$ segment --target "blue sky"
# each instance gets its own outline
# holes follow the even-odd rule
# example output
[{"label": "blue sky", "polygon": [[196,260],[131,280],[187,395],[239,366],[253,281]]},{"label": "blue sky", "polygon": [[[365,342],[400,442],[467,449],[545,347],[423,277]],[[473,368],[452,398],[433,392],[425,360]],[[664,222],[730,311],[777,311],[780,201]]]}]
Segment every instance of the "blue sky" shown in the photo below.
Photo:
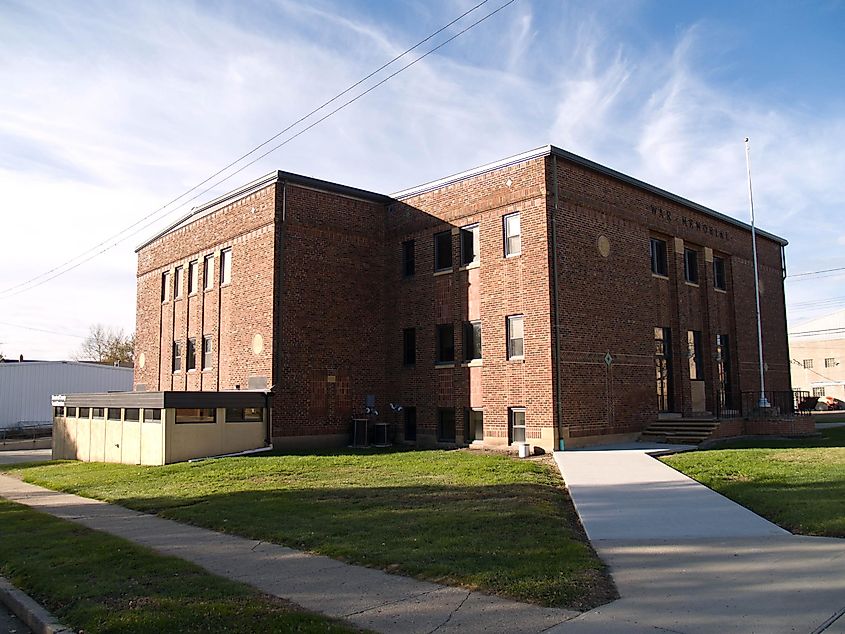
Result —
[{"label": "blue sky", "polygon": [[[789,239],[788,270],[799,273],[845,265],[845,2],[690,2],[517,0],[500,13],[190,205],[277,168],[389,193],[548,143],[552,143],[743,220],[748,218],[743,138],[751,137],[757,219],[760,227]],[[74,3],[0,0],[0,180],[3,247],[0,251],[0,352],[32,358],[67,358],[94,321],[132,331],[135,312],[135,246],[188,208],[178,208],[105,254],[48,283],[15,295],[1,291],[63,263],[151,212],[477,3],[453,0],[414,2],[253,0],[249,2],[98,2]],[[787,279],[790,330],[807,319],[845,306],[845,275]],[[468,24],[505,1],[491,0],[452,29]]]}]

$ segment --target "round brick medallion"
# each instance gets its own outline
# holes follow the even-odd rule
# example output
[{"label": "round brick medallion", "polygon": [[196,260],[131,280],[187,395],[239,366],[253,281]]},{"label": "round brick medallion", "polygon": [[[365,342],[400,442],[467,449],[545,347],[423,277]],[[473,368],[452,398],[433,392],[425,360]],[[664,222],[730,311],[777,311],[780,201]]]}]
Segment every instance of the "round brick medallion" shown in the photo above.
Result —
[{"label": "round brick medallion", "polygon": [[138,364],[141,369],[145,368],[145,361],[146,363],[145,354],[141,352],[138,358]]},{"label": "round brick medallion", "polygon": [[263,335],[256,333],[253,338],[252,343],[252,349],[254,354],[259,355],[263,352],[264,344]]},{"label": "round brick medallion", "polygon": [[607,237],[603,235],[600,235],[597,240],[597,248],[600,255],[604,258],[608,258],[610,251],[610,243]]}]

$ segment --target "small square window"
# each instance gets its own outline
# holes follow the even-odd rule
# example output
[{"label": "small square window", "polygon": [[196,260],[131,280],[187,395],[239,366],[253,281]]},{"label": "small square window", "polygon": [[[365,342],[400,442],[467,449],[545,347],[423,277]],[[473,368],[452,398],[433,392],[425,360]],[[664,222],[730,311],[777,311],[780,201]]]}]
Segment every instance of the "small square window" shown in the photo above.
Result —
[{"label": "small square window", "polygon": [[812,390],[812,395],[815,397],[825,397],[825,388],[823,387],[814,387]]},{"label": "small square window", "polygon": [[416,362],[416,328],[407,328],[403,330],[403,365],[408,366],[413,366]]},{"label": "small square window", "polygon": [[667,243],[663,240],[656,238],[650,238],[650,246],[651,268],[652,274],[668,277]]},{"label": "small square window", "polygon": [[181,345],[179,341],[174,341],[172,349],[173,350],[172,361],[172,369],[173,373],[181,371],[181,366],[182,354]]},{"label": "small square window", "polygon": [[440,324],[436,326],[436,363],[450,363],[454,362],[454,328],[453,324]]},{"label": "small square window", "polygon": [[196,368],[196,338],[190,338],[187,340],[186,355],[186,371],[194,371]]},{"label": "small square window", "polygon": [[121,408],[107,408],[107,419],[111,421],[121,421]]},{"label": "small square window", "polygon": [[477,360],[482,358],[482,334],[480,321],[464,322],[464,359],[467,361]]},{"label": "small square window", "polygon": [[77,407],[67,407],[66,410],[66,417],[73,418],[77,417]]},{"label": "small square window", "polygon": [[105,415],[105,409],[100,407],[98,408],[91,408],[91,414],[92,418],[97,419],[103,419]]},{"label": "small square window", "polygon": [[507,317],[507,358],[519,360],[524,358],[524,315],[515,315]]},{"label": "small square window", "polygon": [[90,415],[90,408],[88,407],[79,407],[79,418],[89,419]]},{"label": "small square window", "polygon": [[825,367],[828,368],[832,368],[839,364],[837,364],[835,358],[825,358]]},{"label": "small square window", "polygon": [[170,275],[169,271],[162,273],[161,279],[161,299],[162,303],[169,301],[170,293]]},{"label": "small square window", "polygon": [[53,411],[54,418],[55,417],[65,417],[65,407],[63,406],[54,406]]},{"label": "small square window", "polygon": [[438,419],[437,438],[438,442],[455,442],[456,438],[455,421],[455,412],[454,408],[438,408]]},{"label": "small square window", "polygon": [[684,253],[684,271],[685,281],[694,284],[698,284],[699,280],[698,269],[698,252],[692,249],[685,248]]},{"label": "small square window", "polygon": [[508,410],[508,422],[509,444],[526,442],[526,431],[525,418],[526,408],[515,407]]},{"label": "small square window", "polygon": [[160,423],[161,419],[161,409],[155,409],[145,408],[143,411],[143,423]]},{"label": "small square window", "polygon": [[182,266],[178,266],[175,270],[174,281],[174,298],[178,299],[182,297],[183,289],[182,291],[183,284],[184,270]]},{"label": "small square window", "polygon": [[415,240],[411,239],[412,240],[407,240],[402,243],[402,273],[404,277],[412,277],[415,273]]},{"label": "small square window", "polygon": [[521,254],[521,222],[519,213],[515,213],[503,217],[504,254],[507,257]]},{"label": "small square window", "polygon": [[132,421],[136,422],[139,421],[140,409],[138,408],[126,408],[124,411],[124,421]]},{"label": "small square window", "polygon": [[452,269],[452,248],[451,231],[446,231],[435,234],[434,239],[434,249],[435,271],[443,271]]},{"label": "small square window", "polygon": [[466,266],[479,263],[480,243],[479,224],[473,225],[461,228],[460,232],[461,258],[461,265]]},{"label": "small square window", "polygon": [[813,359],[804,359],[803,362],[803,367],[806,369],[812,369],[813,367]]},{"label": "small square window", "polygon": [[220,286],[231,283],[232,265],[232,252],[231,248],[221,250],[220,275]]},{"label": "small square window", "polygon": [[204,290],[209,290],[213,288],[214,284],[214,255],[208,255],[204,258],[203,275]]},{"label": "small square window", "polygon": [[202,370],[210,369],[212,366],[212,338],[208,335],[203,336],[202,361]]},{"label": "small square window", "polygon": [[714,256],[713,262],[714,284],[714,288],[721,290],[726,290],[726,271],[724,258],[718,256]]}]

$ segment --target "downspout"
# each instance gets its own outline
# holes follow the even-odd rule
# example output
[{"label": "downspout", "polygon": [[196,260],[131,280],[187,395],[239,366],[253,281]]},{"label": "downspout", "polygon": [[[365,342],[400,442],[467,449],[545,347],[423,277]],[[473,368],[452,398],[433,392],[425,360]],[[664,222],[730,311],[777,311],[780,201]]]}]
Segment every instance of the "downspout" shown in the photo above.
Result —
[{"label": "downspout", "polygon": [[553,356],[555,368],[555,383],[558,450],[564,450],[561,374],[559,342],[560,335],[559,330],[559,312],[557,263],[558,257],[556,233],[556,217],[559,206],[559,199],[557,165],[557,156],[552,151],[552,179],[554,199],[554,205],[551,216],[552,276],[552,290],[554,307],[553,336]]},{"label": "downspout", "polygon": [[[274,288],[273,305],[271,309],[273,316],[273,337],[272,384],[270,388],[274,402],[276,389],[281,383],[281,329],[279,322],[281,313],[280,308],[283,290],[283,277],[282,262],[283,250],[282,241],[283,227],[286,217],[286,193],[287,183],[284,179],[281,183],[282,194],[281,209],[281,217],[276,213],[274,232]],[[268,446],[272,446],[272,407],[268,407],[267,437],[266,441]]]}]

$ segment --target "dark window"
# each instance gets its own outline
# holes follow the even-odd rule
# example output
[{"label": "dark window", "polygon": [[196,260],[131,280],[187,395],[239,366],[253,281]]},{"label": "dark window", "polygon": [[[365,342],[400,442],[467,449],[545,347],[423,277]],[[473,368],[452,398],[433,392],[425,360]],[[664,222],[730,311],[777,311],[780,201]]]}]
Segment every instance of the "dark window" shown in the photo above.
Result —
[{"label": "dark window", "polygon": [[184,276],[183,269],[182,265],[175,268],[174,283],[174,298],[177,299],[182,297],[183,278]]},{"label": "dark window", "polygon": [[825,367],[828,368],[832,368],[837,366],[838,365],[835,359],[836,358],[825,358]]},{"label": "dark window", "polygon": [[263,408],[254,408],[226,408],[226,422],[230,423],[239,422],[263,422]]},{"label": "dark window", "polygon": [[126,408],[124,411],[124,421],[139,421],[140,409],[136,408]]},{"label": "dark window", "polygon": [[221,250],[220,275],[220,285],[231,283],[232,265],[232,252],[231,248]]},{"label": "dark window", "polygon": [[214,284],[214,255],[208,255],[204,258],[203,281],[205,290],[212,289]]},{"label": "dark window", "polygon": [[176,424],[209,423],[215,423],[215,409],[211,408],[175,408],[176,416],[175,420]]},{"label": "dark window", "polygon": [[404,431],[404,440],[409,441],[416,441],[417,421],[417,416],[416,407],[403,407]]},{"label": "dark window", "polygon": [[479,224],[466,227],[460,229],[461,265],[465,266],[479,262],[480,245],[479,238]]},{"label": "dark window", "polygon": [[103,408],[91,408],[92,418],[99,419],[103,419],[105,414],[105,409]]},{"label": "dark window", "polygon": [[699,280],[698,269],[698,252],[692,249],[685,248],[684,253],[684,269],[685,281],[695,284],[698,284]]},{"label": "dark window", "polygon": [[202,369],[210,369],[212,366],[212,338],[208,335],[203,336],[202,361]]},{"label": "dark window", "polygon": [[67,407],[66,410],[66,416],[69,417],[76,417],[77,415],[77,407]]},{"label": "dark window", "polygon": [[161,409],[153,409],[145,408],[143,411],[143,419],[145,423],[159,423],[161,420]]},{"label": "dark window", "polygon": [[182,356],[181,346],[180,342],[173,341],[173,348],[172,371],[177,372],[181,371],[181,354]]},{"label": "dark window", "polygon": [[814,368],[813,359],[804,359],[803,362],[803,367],[806,369],[810,369]]},{"label": "dark window", "polygon": [[187,340],[186,355],[186,371],[192,371],[196,369],[196,338],[190,338]]},{"label": "dark window", "polygon": [[454,442],[456,438],[455,431],[455,412],[454,408],[438,408],[438,436],[437,438],[439,442]]},{"label": "dark window", "polygon": [[480,410],[470,409],[466,411],[467,429],[466,437],[467,442],[480,441],[484,440],[483,425],[483,412]]},{"label": "dark window", "polygon": [[714,256],[713,262],[714,282],[714,288],[722,290],[726,290],[726,274],[725,261],[722,257]]},{"label": "dark window", "polygon": [[482,358],[482,346],[481,321],[464,322],[464,357],[466,361],[478,360]]},{"label": "dark window", "polygon": [[521,223],[519,213],[514,213],[503,217],[503,225],[504,253],[505,257],[517,255],[521,254]]},{"label": "dark window", "polygon": [[415,241],[413,239],[402,242],[402,272],[403,276],[408,277],[415,275]]},{"label": "dark window", "polygon": [[688,331],[688,349],[690,380],[703,380],[704,378],[702,361],[703,359],[701,344],[701,331]]},{"label": "dark window", "polygon": [[414,365],[416,361],[416,328],[407,328],[403,330],[403,365],[408,366]]},{"label": "dark window", "polygon": [[80,407],[79,410],[79,418],[83,418],[86,419],[90,417],[90,408],[86,407]]},{"label": "dark window", "polygon": [[435,359],[437,363],[447,363],[454,362],[454,328],[452,324],[440,324],[436,326],[436,355]]},{"label": "dark window", "polygon": [[825,388],[823,387],[815,387],[813,388],[812,389],[812,395],[815,397],[825,397]]},{"label": "dark window", "polygon": [[163,272],[161,280],[161,301],[166,303],[169,299],[170,291],[170,272]]},{"label": "dark window", "polygon": [[670,328],[654,327],[655,349],[656,386],[658,402],[658,411],[663,412],[667,412],[671,411],[672,405],[672,374],[671,351],[671,333]]},{"label": "dark window", "polygon": [[507,317],[507,359],[520,359],[524,358],[524,316],[520,315],[516,315]]},{"label": "dark window", "polygon": [[668,276],[667,245],[665,241],[657,238],[650,238],[651,270],[653,274],[664,276]]},{"label": "dark window", "polygon": [[107,419],[113,421],[121,421],[121,408],[107,408]]},{"label": "dark window", "polygon": [[434,249],[435,271],[442,271],[452,269],[452,250],[451,231],[444,231],[434,235]]},{"label": "dark window", "polygon": [[730,344],[728,335],[716,335],[716,355],[715,357],[719,389],[718,393],[720,409],[724,412],[725,410],[734,409],[734,404],[733,387]]},{"label": "dark window", "polygon": [[509,408],[508,426],[509,438],[509,443],[520,443],[526,441],[525,412],[525,408]]},{"label": "dark window", "polygon": [[55,417],[64,417],[65,415],[65,410],[64,406],[54,406],[53,411],[54,418]]},{"label": "dark window", "polygon": [[191,294],[196,292],[198,288],[198,261],[189,261],[188,280],[188,293]]}]

